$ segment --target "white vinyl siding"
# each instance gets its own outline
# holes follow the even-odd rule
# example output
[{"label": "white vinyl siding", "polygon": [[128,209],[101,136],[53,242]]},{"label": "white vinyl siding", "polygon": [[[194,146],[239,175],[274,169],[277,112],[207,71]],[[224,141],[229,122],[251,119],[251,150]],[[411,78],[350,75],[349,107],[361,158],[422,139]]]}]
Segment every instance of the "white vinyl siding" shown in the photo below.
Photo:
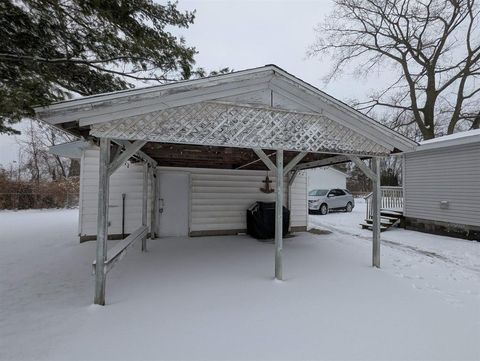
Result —
[{"label": "white vinyl siding", "polygon": [[346,189],[346,183],[347,175],[333,168],[325,167],[321,168],[315,168],[307,170],[308,187],[308,191],[316,189],[324,189],[337,188]]},{"label": "white vinyl siding", "polygon": [[[261,181],[265,180],[267,171],[206,169],[190,168],[166,168],[160,167],[159,172],[189,172],[191,177],[191,199],[190,232],[229,230],[246,230],[246,209],[256,201],[275,202],[275,193],[266,194],[259,190],[266,185]],[[306,176],[304,172],[300,172],[293,183],[291,189],[291,227],[307,227],[307,203]],[[269,177],[272,182],[269,186],[275,188],[275,177],[269,171]],[[287,178],[284,179],[285,193],[284,203],[287,203]]]},{"label": "white vinyl siding", "polygon": [[290,196],[289,203],[290,201],[291,223],[291,227],[306,227],[308,222],[307,195],[307,176],[305,171],[300,171],[297,175],[290,189]]},{"label": "white vinyl siding", "polygon": [[[142,164],[138,163],[136,164],[123,165],[113,173],[110,178],[109,207],[109,234],[121,234],[122,216],[122,193],[126,193],[125,206],[125,233],[131,233],[141,226],[142,222],[143,168]],[[90,149],[85,151],[82,159],[80,185],[80,200],[79,204],[80,210],[80,236],[92,235],[96,235],[97,229],[98,191],[99,152],[98,149]],[[149,203],[147,215],[149,223],[150,217],[150,181],[149,183]]]},{"label": "white vinyl siding", "polygon": [[[263,201],[268,202],[275,201],[275,193],[265,194],[259,190],[266,185],[262,182],[267,175],[267,171],[202,169],[194,168],[173,168],[159,167],[157,172],[186,172],[190,174],[190,232],[201,231],[242,230],[246,229],[246,209],[256,201]],[[129,167],[123,166],[111,176],[110,191],[109,234],[121,234],[121,194],[126,192],[126,234],[141,226],[142,189],[143,181],[143,165],[130,163]],[[98,184],[98,150],[94,149],[85,151],[82,162],[80,190],[81,195],[80,208],[80,235],[95,235],[96,231]],[[305,172],[299,172],[290,189],[291,227],[307,227],[307,182]],[[270,172],[271,187],[275,188],[275,176]],[[288,182],[285,177],[284,184],[286,190]],[[287,203],[287,190],[283,201]],[[150,201],[148,215],[150,220]]]},{"label": "white vinyl siding", "polygon": [[[452,223],[456,224],[480,226],[480,143],[446,147],[405,154],[405,205],[404,212],[407,217]],[[448,201],[449,205],[447,209],[443,209],[439,206],[441,201]]]}]

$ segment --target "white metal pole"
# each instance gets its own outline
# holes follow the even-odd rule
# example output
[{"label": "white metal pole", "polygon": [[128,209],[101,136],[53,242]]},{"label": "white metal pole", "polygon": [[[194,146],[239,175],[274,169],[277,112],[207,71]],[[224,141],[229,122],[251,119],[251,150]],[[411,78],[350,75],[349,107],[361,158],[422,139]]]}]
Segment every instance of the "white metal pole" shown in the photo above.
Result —
[{"label": "white metal pole", "polygon": [[381,205],[382,201],[381,188],[381,180],[380,158],[372,158],[372,170],[375,174],[375,177],[373,181],[373,195],[372,199],[373,221],[372,227],[373,239],[373,248],[372,263],[373,267],[380,268],[380,244],[381,222]]},{"label": "white metal pole", "polygon": [[[147,217],[148,195],[148,164],[144,162],[143,173],[143,187],[142,208],[142,224],[143,226],[147,226]],[[142,238],[142,251],[147,251],[147,236],[146,236]]]},{"label": "white metal pole", "polygon": [[100,138],[100,145],[99,179],[98,200],[97,231],[96,252],[95,285],[95,292],[94,303],[100,305],[105,305],[106,272],[105,267],[105,263],[107,252],[108,226],[109,187],[109,180],[108,167],[110,160],[110,140],[106,138]]},{"label": "white metal pole", "polygon": [[282,257],[283,239],[283,198],[284,194],[283,189],[283,150],[279,149],[281,150],[277,150],[276,157],[276,203],[275,212],[276,216],[275,225],[275,277],[278,281],[283,279]]}]

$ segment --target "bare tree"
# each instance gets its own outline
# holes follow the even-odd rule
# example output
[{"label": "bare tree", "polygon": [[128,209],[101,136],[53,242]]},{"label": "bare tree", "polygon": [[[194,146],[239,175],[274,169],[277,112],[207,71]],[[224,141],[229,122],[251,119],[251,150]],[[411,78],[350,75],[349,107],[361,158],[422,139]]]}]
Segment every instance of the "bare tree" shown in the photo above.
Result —
[{"label": "bare tree", "polygon": [[56,180],[60,178],[66,178],[77,173],[75,169],[79,161],[62,158],[49,152],[49,147],[63,143],[72,141],[76,139],[75,137],[52,127],[51,127],[30,119],[23,138],[18,139],[22,154],[22,158],[23,167],[30,175],[30,180],[38,185],[41,179],[45,179]]},{"label": "bare tree", "polygon": [[326,80],[342,74],[348,66],[355,62],[354,71],[357,75],[367,77],[372,70],[387,71],[395,75],[389,86],[370,95],[368,100],[355,104],[359,110],[369,113],[375,108],[384,109],[393,128],[400,128],[415,125],[419,130],[423,139],[430,139],[442,133],[452,134],[456,130],[479,127],[480,91],[480,38],[479,5],[473,0],[336,0],[333,12],[317,29],[317,40],[310,50],[310,55],[319,56],[329,54],[334,58],[334,64]]}]

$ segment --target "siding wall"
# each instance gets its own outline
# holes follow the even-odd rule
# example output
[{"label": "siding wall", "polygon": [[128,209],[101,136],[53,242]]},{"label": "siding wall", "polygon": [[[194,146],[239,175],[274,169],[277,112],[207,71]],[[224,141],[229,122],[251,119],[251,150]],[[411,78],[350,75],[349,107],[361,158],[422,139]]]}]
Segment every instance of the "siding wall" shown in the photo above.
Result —
[{"label": "siding wall", "polygon": [[[405,154],[405,216],[415,218],[452,223],[456,224],[480,226],[480,143],[466,145],[454,146],[410,153]],[[440,201],[449,201],[449,209],[440,209]]]},{"label": "siding wall", "polygon": [[[158,172],[189,172],[191,181],[190,200],[190,232],[246,229],[246,210],[254,201],[275,201],[275,193],[266,194],[258,189],[264,186],[266,171],[201,169],[193,168],[171,168],[159,167]],[[110,186],[110,233],[121,233],[121,193],[127,193],[126,212],[126,233],[130,232],[136,229],[141,223],[142,187],[143,181],[142,166],[131,164],[128,168],[123,166],[112,175]],[[96,227],[98,182],[98,150],[86,150],[82,162],[81,176],[80,229],[80,235],[96,235]],[[292,185],[290,193],[291,227],[307,227],[307,178],[305,172],[299,172]],[[275,177],[269,171],[269,177],[274,182],[270,185],[275,188]],[[285,191],[285,203],[288,201]],[[286,178],[284,185],[288,186]],[[150,204],[148,215],[150,219]]]},{"label": "siding wall", "polygon": [[346,189],[346,181],[347,175],[333,169],[326,167],[322,168],[316,168],[307,170],[308,186],[308,191],[316,189],[320,189],[339,188]]},{"label": "siding wall", "polygon": [[[109,234],[121,234],[122,204],[122,193],[126,194],[125,206],[126,211],[125,220],[125,232],[130,233],[140,227],[142,222],[142,209],[143,165],[139,164],[130,164],[128,167],[124,165],[114,172],[110,178],[109,209]],[[99,178],[98,174],[99,164],[99,149],[84,150],[81,162],[80,195],[79,212],[80,216],[79,229],[79,236],[85,236],[96,235],[97,229],[98,187]],[[149,196],[148,212],[148,222],[150,222],[150,198]],[[150,196],[150,181],[149,183],[149,194]]]}]

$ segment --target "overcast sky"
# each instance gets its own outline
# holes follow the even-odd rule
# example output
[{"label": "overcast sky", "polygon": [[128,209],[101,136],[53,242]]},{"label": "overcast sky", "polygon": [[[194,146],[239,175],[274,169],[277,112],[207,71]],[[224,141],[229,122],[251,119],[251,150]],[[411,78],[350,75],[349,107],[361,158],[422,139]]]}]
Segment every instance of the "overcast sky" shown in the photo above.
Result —
[{"label": "overcast sky", "polygon": [[[330,68],[329,59],[307,58],[306,51],[315,39],[314,27],[331,12],[331,0],[303,1],[221,1],[179,0],[179,9],[197,10],[195,22],[189,29],[181,31],[188,44],[197,47],[196,66],[212,71],[227,66],[235,70],[239,70],[271,64],[275,64],[296,76],[320,88],[342,101],[354,98],[364,99],[370,88],[367,82],[346,76],[327,85],[321,81]],[[18,151],[14,136],[0,135],[0,164],[6,165],[17,158]],[[381,81],[373,81],[371,77],[369,84],[378,85]]]}]

